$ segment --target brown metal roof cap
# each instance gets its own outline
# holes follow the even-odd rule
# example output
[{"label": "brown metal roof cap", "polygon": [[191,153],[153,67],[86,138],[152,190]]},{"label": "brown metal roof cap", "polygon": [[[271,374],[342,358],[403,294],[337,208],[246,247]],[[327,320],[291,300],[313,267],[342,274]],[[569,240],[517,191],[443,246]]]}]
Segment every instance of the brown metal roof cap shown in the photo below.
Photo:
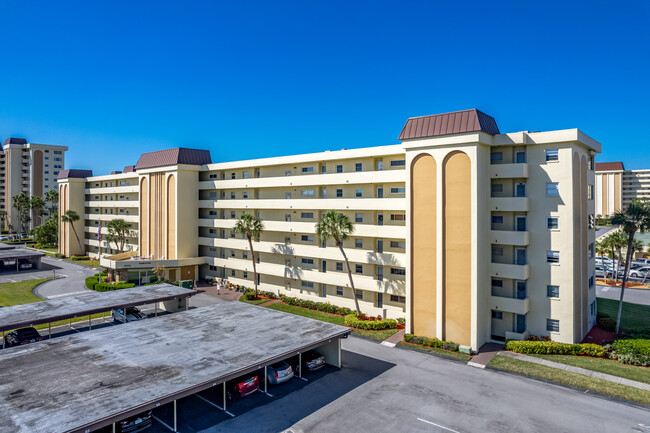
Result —
[{"label": "brown metal roof cap", "polygon": [[420,117],[409,118],[406,123],[398,139],[403,140],[469,132],[481,131],[493,135],[500,134],[496,121],[490,116],[476,109],[460,111]]},{"label": "brown metal roof cap", "polygon": [[64,169],[66,170],[61,170],[57,176],[57,179],[78,178],[84,178],[93,176],[92,170],[72,169]]},{"label": "brown metal roof cap", "polygon": [[130,173],[135,172],[135,166],[133,165],[128,165],[130,166],[125,166],[123,170],[123,173]]},{"label": "brown metal roof cap", "polygon": [[595,166],[595,171],[624,171],[624,167],[622,162],[618,161],[619,162],[608,162],[596,163]]},{"label": "brown metal roof cap", "polygon": [[4,145],[15,144],[27,144],[27,140],[23,138],[20,138],[10,137],[5,140]]},{"label": "brown metal roof cap", "polygon": [[197,165],[211,164],[211,158],[209,150],[182,148],[175,148],[151,152],[142,154],[135,166],[135,170],[180,164]]}]

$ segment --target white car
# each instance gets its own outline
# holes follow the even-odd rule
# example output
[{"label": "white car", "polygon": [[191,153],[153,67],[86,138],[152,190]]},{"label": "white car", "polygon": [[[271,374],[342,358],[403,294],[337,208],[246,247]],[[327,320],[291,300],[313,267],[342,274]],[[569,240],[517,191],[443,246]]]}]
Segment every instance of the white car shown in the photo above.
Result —
[{"label": "white car", "polygon": [[126,307],[126,321],[124,314],[124,309],[111,310],[111,314],[114,321],[117,322],[122,323],[136,321],[146,319],[147,315],[141,312],[138,308],[134,307]]},{"label": "white car", "polygon": [[5,235],[0,235],[0,241],[8,241],[9,239],[9,237]]},{"label": "white car", "polygon": [[601,265],[596,265],[595,268],[595,276],[598,278],[609,278],[613,277],[611,269],[604,267]]}]

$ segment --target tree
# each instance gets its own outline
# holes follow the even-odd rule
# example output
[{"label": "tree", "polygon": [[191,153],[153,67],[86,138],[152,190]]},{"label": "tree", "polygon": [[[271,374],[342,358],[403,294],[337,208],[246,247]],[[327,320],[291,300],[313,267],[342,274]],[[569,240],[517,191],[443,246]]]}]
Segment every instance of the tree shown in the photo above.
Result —
[{"label": "tree", "polygon": [[12,207],[15,208],[18,214],[18,219],[21,224],[21,232],[25,232],[25,223],[29,221],[30,198],[26,193],[22,192],[21,193],[13,196],[12,199]]},{"label": "tree", "polygon": [[50,206],[49,211],[50,215],[53,215],[54,211],[58,208],[59,194],[58,190],[49,190],[45,196],[45,200],[50,203]]},{"label": "tree", "polygon": [[7,227],[7,212],[4,210],[0,210],[0,214],[1,224],[2,230],[5,230]]},{"label": "tree", "polygon": [[625,287],[628,278],[631,259],[634,249],[633,250],[634,237],[637,231],[643,232],[650,229],[650,208],[647,203],[636,201],[632,201],[624,210],[615,212],[612,218],[612,223],[619,226],[627,236],[627,248],[626,257],[617,316],[615,333],[619,333]]},{"label": "tree", "polygon": [[33,236],[35,241],[39,244],[45,246],[49,246],[56,245],[57,241],[58,229],[58,216],[52,216],[47,219],[39,226],[34,228],[30,231],[30,235]]},{"label": "tree", "polygon": [[124,251],[124,247],[127,241],[127,239],[131,234],[131,224],[127,222],[123,219],[115,219],[110,221],[107,225],[108,232],[107,239],[109,243],[114,242],[116,249],[122,252]]},{"label": "tree", "polygon": [[37,217],[41,217],[44,213],[45,205],[45,201],[42,197],[38,196],[32,196],[30,199],[30,207],[32,211],[34,218],[35,221]]},{"label": "tree", "polygon": [[609,250],[609,248],[604,240],[596,243],[596,254],[599,256],[604,257],[608,254]]},{"label": "tree", "polygon": [[79,245],[83,254],[84,249],[77,234],[74,224],[75,222],[81,220],[77,212],[73,210],[67,210],[61,217],[61,221],[64,223],[69,223],[77,240]]},{"label": "tree", "polygon": [[253,266],[255,295],[256,299],[258,295],[258,280],[256,266],[255,255],[252,242],[253,238],[258,239],[263,230],[263,225],[259,218],[247,213],[244,213],[235,224],[234,231],[245,236],[248,240],[251,253],[251,258]]},{"label": "tree", "polygon": [[[622,264],[623,260],[622,249],[628,245],[628,237],[623,231],[617,231],[609,235],[611,239],[612,247],[616,249],[618,258],[617,263],[621,262]],[[619,274],[620,264],[615,267],[615,281],[619,281]]]},{"label": "tree", "polygon": [[324,242],[332,238],[340,250],[345,262],[350,283],[353,293],[353,297],[357,314],[360,315],[361,313],[358,302],[357,295],[353,280],[349,262],[346,254],[343,248],[343,242],[354,230],[354,226],[347,216],[335,210],[329,210],[323,217],[321,221],[316,224],[316,233],[320,240]]}]

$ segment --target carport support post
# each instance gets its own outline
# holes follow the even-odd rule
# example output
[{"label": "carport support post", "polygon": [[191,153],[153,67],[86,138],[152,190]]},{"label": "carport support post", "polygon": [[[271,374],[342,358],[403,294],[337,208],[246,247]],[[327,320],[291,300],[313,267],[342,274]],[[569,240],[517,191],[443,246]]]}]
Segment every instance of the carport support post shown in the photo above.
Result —
[{"label": "carport support post", "polygon": [[89,330],[92,330],[91,315],[88,316],[89,324]]},{"label": "carport support post", "polygon": [[48,322],[48,331],[49,339],[51,339],[51,322]]},{"label": "carport support post", "polygon": [[113,423],[112,426],[112,432],[115,433],[116,433],[116,423]]},{"label": "carport support post", "polygon": [[265,395],[267,392],[267,366],[265,366],[264,369],[264,389]]},{"label": "carport support post", "polygon": [[299,371],[299,378],[302,378],[302,367],[301,356],[301,352],[298,353],[299,359],[298,367]]},{"label": "carport support post", "polygon": [[[226,404],[226,382],[223,382],[223,405],[224,411],[227,411]],[[4,337],[3,339],[3,348],[4,346]],[[4,335],[4,330],[3,333]]]},{"label": "carport support post", "polygon": [[[3,329],[2,336],[2,344],[4,350],[5,347],[5,332]],[[225,387],[224,389],[224,395],[225,393]]]},{"label": "carport support post", "polygon": [[156,302],[155,305],[155,317],[157,317],[158,313],[158,302]]},{"label": "carport support post", "polygon": [[174,405],[173,403],[174,411],[174,432],[177,432],[177,400],[174,400]]}]

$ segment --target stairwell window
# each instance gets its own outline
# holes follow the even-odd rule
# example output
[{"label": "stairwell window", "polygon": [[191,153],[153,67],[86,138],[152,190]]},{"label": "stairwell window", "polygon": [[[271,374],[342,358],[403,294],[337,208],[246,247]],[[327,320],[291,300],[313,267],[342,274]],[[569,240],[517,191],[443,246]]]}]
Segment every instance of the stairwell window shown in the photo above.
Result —
[{"label": "stairwell window", "polygon": [[559,257],[560,259],[559,251],[554,251],[548,250],[547,253],[547,263],[555,264],[559,264]]},{"label": "stairwell window", "polygon": [[559,196],[559,184],[557,183],[546,183],[546,196]]},{"label": "stairwell window", "polygon": [[555,285],[547,285],[547,297],[552,298],[559,298],[559,286]]},{"label": "stairwell window", "polygon": [[362,223],[363,221],[363,214],[361,213],[356,213],[355,216],[355,223]]},{"label": "stairwell window", "polygon": [[363,248],[363,239],[358,238],[356,239],[355,240],[355,248]]},{"label": "stairwell window", "polygon": [[336,165],[336,173],[343,173],[343,165],[339,164],[340,165]]},{"label": "stairwell window", "polygon": [[547,331],[552,332],[559,332],[560,330],[559,324],[559,320],[549,319],[547,319]]},{"label": "stairwell window", "polygon": [[337,262],[336,265],[336,270],[339,271],[343,271],[343,263],[341,262]]},{"label": "stairwell window", "polygon": [[547,217],[547,229],[552,230],[558,230],[559,228],[559,218],[557,217]]},{"label": "stairwell window", "polygon": [[547,149],[545,152],[545,158],[546,162],[554,162],[559,160],[559,150],[557,149]]},{"label": "stairwell window", "polygon": [[343,190],[341,189],[336,189],[336,197],[338,198],[342,198],[343,196]]}]

